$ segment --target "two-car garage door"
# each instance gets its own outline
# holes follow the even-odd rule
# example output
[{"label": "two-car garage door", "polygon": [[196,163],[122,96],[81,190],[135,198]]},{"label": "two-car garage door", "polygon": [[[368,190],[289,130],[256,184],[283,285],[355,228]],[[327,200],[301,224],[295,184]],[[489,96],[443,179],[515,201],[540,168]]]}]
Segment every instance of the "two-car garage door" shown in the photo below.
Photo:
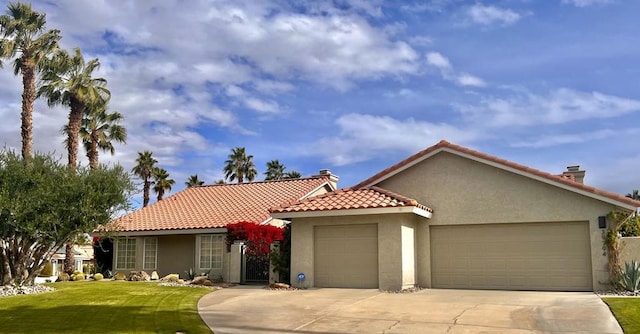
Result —
[{"label": "two-car garage door", "polygon": [[431,245],[432,285],[436,288],[499,289],[526,290],[592,291],[592,283],[589,234],[588,224],[584,222],[562,223],[500,224],[445,226],[431,226]]}]

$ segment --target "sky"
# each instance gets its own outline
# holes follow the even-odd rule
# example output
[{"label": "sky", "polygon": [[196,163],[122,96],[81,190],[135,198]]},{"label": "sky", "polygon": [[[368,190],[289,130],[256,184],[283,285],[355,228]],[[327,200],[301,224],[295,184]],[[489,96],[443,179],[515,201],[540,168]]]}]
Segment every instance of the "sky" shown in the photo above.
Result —
[{"label": "sky", "polygon": [[[89,1],[32,1],[34,9],[47,14],[47,28],[62,30],[61,47],[70,50],[79,46],[87,59],[99,58],[101,65],[95,76],[106,78],[112,96],[109,109],[123,113],[128,134],[127,145],[116,144],[116,154],[101,153],[101,162],[132,168],[138,151],[149,150],[176,182],[169,195],[183,189],[188,176],[195,173],[208,184],[224,178],[223,165],[232,148],[241,146],[253,157],[259,173],[257,180],[263,179],[267,161],[275,159],[308,177],[328,168],[340,177],[339,187],[351,186],[442,139],[558,175],[570,165],[579,165],[587,171],[585,183],[624,195],[640,187],[640,33],[640,0],[514,0],[492,1],[436,0],[416,1],[350,0],[284,1],[169,1]],[[0,140],[6,148],[20,150],[21,77],[14,76],[10,64],[0,71]],[[34,116],[34,149],[41,153],[52,152],[67,161],[60,128],[67,122],[67,110],[62,107],[50,108],[38,100]],[[133,200],[134,206],[141,206],[140,193]],[[0,8],[6,10],[7,1],[0,1]]]}]

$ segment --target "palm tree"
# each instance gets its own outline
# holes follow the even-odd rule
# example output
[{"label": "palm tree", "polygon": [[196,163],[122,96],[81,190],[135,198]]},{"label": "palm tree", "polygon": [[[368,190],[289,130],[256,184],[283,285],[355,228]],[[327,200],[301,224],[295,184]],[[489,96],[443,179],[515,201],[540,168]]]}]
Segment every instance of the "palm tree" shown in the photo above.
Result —
[{"label": "palm tree", "polygon": [[161,168],[154,168],[153,172],[154,184],[154,190],[157,194],[157,201],[159,201],[163,198],[165,191],[170,191],[175,182],[173,179],[169,179],[169,173],[165,169]]},{"label": "palm tree", "polygon": [[[83,143],[89,163],[90,169],[97,169],[99,162],[99,150],[113,154],[116,152],[112,142],[126,143],[127,133],[126,129],[118,123],[125,118],[120,113],[116,112],[109,113],[104,106],[88,106],[85,110],[85,114],[82,120],[82,126],[80,130],[80,137]],[[63,133],[68,133],[68,125],[65,125],[62,130]],[[64,142],[68,148],[68,137]]]},{"label": "palm tree", "polygon": [[59,30],[45,30],[47,15],[33,11],[31,5],[27,3],[9,3],[7,14],[0,16],[0,69],[2,65],[2,59],[11,59],[15,57],[14,64],[14,75],[22,74],[23,89],[22,100],[21,123],[22,153],[23,159],[27,164],[32,154],[33,134],[33,109],[36,96],[36,73],[40,71],[44,60],[56,50],[61,37]]},{"label": "palm tree", "polygon": [[296,171],[289,171],[291,172],[286,172],[284,176],[283,175],[283,179],[297,179],[302,177],[301,173],[300,173]]},{"label": "palm tree", "polygon": [[626,197],[631,198],[635,200],[640,200],[640,191],[636,189],[635,188],[632,192],[627,194]]},{"label": "palm tree", "polygon": [[223,170],[225,173],[225,177],[232,181],[237,178],[238,183],[243,183],[245,178],[250,181],[254,180],[257,174],[257,171],[253,162],[253,155],[246,155],[245,148],[243,147],[237,147],[232,149],[232,153],[228,155],[228,160],[225,161],[225,166]]},{"label": "palm tree", "polygon": [[42,85],[38,92],[38,96],[45,96],[49,106],[62,104],[70,107],[68,126],[67,131],[68,165],[70,172],[75,172],[78,154],[78,139],[82,123],[82,119],[86,108],[93,105],[107,104],[110,97],[110,92],[106,87],[106,79],[92,77],[93,72],[100,67],[99,59],[93,59],[88,62],[85,61],[80,49],[76,48],[72,55],[64,51],[57,52],[50,61],[45,61],[45,69],[42,79]]},{"label": "palm tree", "polygon": [[143,152],[138,152],[138,157],[136,160],[136,165],[133,167],[132,172],[143,180],[143,207],[147,206],[149,202],[149,194],[151,183],[151,179],[155,166],[158,161],[152,157],[152,151],[145,151]]},{"label": "palm tree", "polygon": [[266,175],[264,180],[279,180],[285,177],[285,171],[286,167],[279,162],[279,160],[272,160],[266,163],[267,169],[267,170],[264,174]]},{"label": "palm tree", "polygon": [[187,183],[186,181],[185,184],[188,187],[199,186],[204,184],[204,181],[199,180],[198,175],[196,174],[189,176]]}]

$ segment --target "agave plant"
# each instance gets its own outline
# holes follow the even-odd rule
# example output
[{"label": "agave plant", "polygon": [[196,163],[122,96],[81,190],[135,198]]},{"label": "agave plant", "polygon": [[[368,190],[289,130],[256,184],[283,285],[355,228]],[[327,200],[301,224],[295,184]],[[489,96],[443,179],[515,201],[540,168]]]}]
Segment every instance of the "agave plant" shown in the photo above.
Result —
[{"label": "agave plant", "polygon": [[635,261],[627,262],[625,264],[624,271],[621,267],[620,274],[620,284],[625,290],[630,291],[636,293],[640,292],[640,263],[634,260]]}]

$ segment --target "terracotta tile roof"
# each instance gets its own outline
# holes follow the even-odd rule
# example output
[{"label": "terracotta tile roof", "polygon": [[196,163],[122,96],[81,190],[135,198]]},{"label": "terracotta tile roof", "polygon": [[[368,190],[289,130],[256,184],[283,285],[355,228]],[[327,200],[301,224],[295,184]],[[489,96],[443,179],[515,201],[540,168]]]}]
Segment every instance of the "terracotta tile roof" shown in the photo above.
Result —
[{"label": "terracotta tile roof", "polygon": [[437,144],[417,153],[398,163],[387,168],[367,179],[352,188],[360,188],[373,185],[379,182],[387,176],[414,162],[439,150],[447,150],[469,155],[479,159],[495,163],[540,177],[545,178],[551,181],[596,195],[602,196],[624,204],[638,208],[640,206],[640,202],[624,196],[576,182],[564,176],[555,175],[509,161],[464,147],[450,143],[444,140]]},{"label": "terracotta tile roof", "polygon": [[321,211],[380,208],[405,207],[416,207],[432,213],[432,209],[420,204],[415,200],[387,190],[377,187],[370,187],[359,189],[347,188],[317,196],[307,198],[296,203],[273,208],[269,211],[273,213],[304,212]]},{"label": "terracotta tile roof", "polygon": [[116,219],[110,224],[109,228],[122,232],[173,230],[212,228],[223,227],[227,224],[245,221],[260,223],[270,218],[269,208],[301,199],[316,189],[328,183],[330,177],[312,177],[306,178],[276,181],[257,182],[238,184],[208,185],[188,188],[160,201]]}]

